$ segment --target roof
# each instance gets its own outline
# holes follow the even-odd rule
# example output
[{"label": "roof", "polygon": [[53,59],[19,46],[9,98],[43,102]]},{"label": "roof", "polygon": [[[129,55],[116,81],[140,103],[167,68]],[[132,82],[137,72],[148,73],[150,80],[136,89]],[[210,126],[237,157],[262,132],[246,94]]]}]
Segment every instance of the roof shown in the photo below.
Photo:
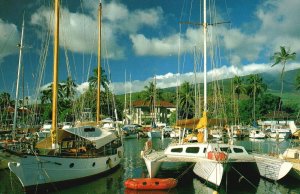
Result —
[{"label": "roof", "polygon": [[[177,107],[173,104],[167,101],[157,101],[155,104],[156,107],[170,108],[174,108]],[[150,101],[138,100],[133,102],[133,107],[149,107],[150,105]]]},{"label": "roof", "polygon": [[[98,127],[92,126],[82,126],[78,127],[73,127],[65,129],[61,129],[57,130],[58,135],[57,135],[59,139],[58,140],[59,142],[66,138],[69,138],[71,134],[77,136],[78,136],[91,142],[94,142],[97,149],[112,141],[117,138],[117,137],[114,131],[110,130],[106,130]],[[51,138],[50,136],[37,143],[37,148],[46,148],[50,149],[52,144],[51,142]]]}]

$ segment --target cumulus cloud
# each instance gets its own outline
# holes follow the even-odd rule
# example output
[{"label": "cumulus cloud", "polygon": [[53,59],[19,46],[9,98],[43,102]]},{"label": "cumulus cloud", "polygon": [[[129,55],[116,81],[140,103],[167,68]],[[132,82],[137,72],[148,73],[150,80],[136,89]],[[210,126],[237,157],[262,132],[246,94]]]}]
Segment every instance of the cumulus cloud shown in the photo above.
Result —
[{"label": "cumulus cloud", "polygon": [[[236,65],[252,63],[260,59],[267,61],[273,53],[279,49],[279,46],[285,46],[298,53],[300,52],[300,41],[299,37],[300,25],[296,25],[300,16],[298,9],[300,6],[300,1],[294,0],[286,0],[280,1],[269,0],[262,3],[253,14],[256,18],[255,23],[256,28],[249,31],[248,29],[250,25],[253,25],[253,20],[248,23],[244,23],[241,28],[230,28],[226,26],[210,27],[208,28],[208,47],[214,47],[209,45],[211,44],[230,52],[230,57],[223,57],[228,59],[228,64]],[[196,45],[200,45],[200,49],[203,42],[202,33],[202,29],[195,29],[189,26],[186,31],[184,31],[180,34],[172,34],[166,37],[148,37],[143,34],[133,34],[130,36],[134,50],[137,55],[144,56],[150,55],[153,56],[166,56],[177,53],[180,46],[181,53],[193,50],[191,48]]]},{"label": "cumulus cloud", "polygon": [[[128,36],[128,33],[135,33],[142,28],[146,26],[153,28],[157,27],[161,18],[163,17],[163,12],[161,8],[139,9],[130,12],[125,5],[118,2],[113,1],[104,4],[102,14],[102,40],[103,50],[109,51],[103,56],[107,58],[120,59],[125,57],[125,50],[128,45],[124,45],[120,44],[120,36]],[[60,45],[68,50],[80,53],[97,53],[97,38],[98,34],[97,1],[83,2],[83,5],[89,12],[88,13],[70,12],[68,8],[63,7],[61,8],[60,29]],[[53,29],[53,10],[48,7],[43,6],[36,11],[31,17],[31,24],[33,25],[40,26],[42,30],[38,33],[41,38],[41,32],[45,32],[48,28]]]},{"label": "cumulus cloud", "polygon": [[[225,79],[232,78],[235,76],[245,76],[251,74],[258,74],[267,72],[270,73],[276,73],[280,74],[282,69],[281,65],[277,66],[271,67],[271,63],[264,63],[260,64],[252,63],[244,66],[224,66],[211,70],[207,72],[207,80],[208,82]],[[157,88],[162,88],[160,89],[166,88],[175,87],[182,84],[183,82],[198,83],[203,83],[203,76],[204,76],[203,72],[198,72],[195,77],[195,74],[190,72],[181,74],[173,73],[169,73],[162,75],[156,75],[156,82]],[[145,80],[134,80],[130,82],[115,82],[110,84],[110,88],[113,93],[118,94],[122,94],[132,92],[138,92],[143,91],[145,86],[148,86],[150,82],[154,82],[154,77],[150,77]],[[299,63],[288,63],[286,67],[285,71],[288,71],[298,69],[300,65]],[[88,81],[78,85],[77,89],[81,94],[88,89]]]},{"label": "cumulus cloud", "polygon": [[18,49],[17,44],[19,43],[20,39],[19,33],[15,24],[8,23],[4,21],[0,18],[0,51],[0,63],[3,59],[3,58],[9,55],[14,54],[18,52]]},{"label": "cumulus cloud", "polygon": [[174,54],[178,53],[178,37],[175,35],[167,38],[161,39],[153,38],[155,39],[147,39],[144,35],[140,34],[136,34],[138,35],[131,35],[130,37],[133,43],[133,48],[136,54],[140,56],[165,56],[170,54]]}]

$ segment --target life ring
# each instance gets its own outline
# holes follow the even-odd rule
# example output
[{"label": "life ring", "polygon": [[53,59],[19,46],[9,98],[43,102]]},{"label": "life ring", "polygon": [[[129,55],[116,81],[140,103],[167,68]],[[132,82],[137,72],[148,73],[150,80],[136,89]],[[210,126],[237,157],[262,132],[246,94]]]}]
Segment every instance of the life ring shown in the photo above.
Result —
[{"label": "life ring", "polygon": [[112,160],[109,158],[108,159],[106,162],[107,166],[110,168],[114,167],[113,166]]}]

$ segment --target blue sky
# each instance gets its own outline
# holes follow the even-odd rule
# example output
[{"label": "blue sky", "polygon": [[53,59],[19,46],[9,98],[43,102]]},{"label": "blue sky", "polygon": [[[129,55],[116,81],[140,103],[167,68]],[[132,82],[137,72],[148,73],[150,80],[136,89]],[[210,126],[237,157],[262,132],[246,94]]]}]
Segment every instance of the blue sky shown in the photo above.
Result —
[{"label": "blue sky", "polygon": [[[179,24],[188,21],[199,23],[203,22],[201,6],[199,0],[104,0],[103,4],[102,45],[102,66],[110,75],[112,83],[111,88],[116,93],[124,93],[125,71],[127,78],[126,88],[127,92],[131,86],[133,92],[142,90],[156,75],[158,88],[163,88],[173,86],[184,81],[194,82],[194,64],[196,64],[196,80],[202,82],[202,63],[203,35],[202,28],[196,25]],[[241,76],[253,73],[280,71],[280,66],[271,69],[270,56],[282,46],[289,48],[294,52],[300,53],[300,25],[298,25],[300,1],[296,0],[207,0],[208,13],[207,18],[209,23],[229,21],[231,22],[208,28],[208,80],[228,78],[237,75]],[[16,45],[20,42],[22,18],[25,12],[25,24],[23,56],[25,96],[33,96],[36,90],[50,83],[52,79],[52,34],[53,22],[52,1],[44,0],[0,0],[0,91],[10,92],[14,96],[16,81],[19,51]],[[99,0],[61,0],[59,80],[65,80],[69,74],[77,83],[79,92],[83,92],[87,87],[87,79],[97,65],[97,12]],[[298,56],[296,61],[288,64],[287,70],[300,68]]]}]

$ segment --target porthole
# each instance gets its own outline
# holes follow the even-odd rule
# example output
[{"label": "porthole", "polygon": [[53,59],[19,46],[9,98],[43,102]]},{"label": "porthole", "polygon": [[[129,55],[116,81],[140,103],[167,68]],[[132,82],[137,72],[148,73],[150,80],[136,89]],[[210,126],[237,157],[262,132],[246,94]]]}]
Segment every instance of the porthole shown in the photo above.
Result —
[{"label": "porthole", "polygon": [[74,163],[72,163],[68,166],[71,168],[75,167],[74,166]]},{"label": "porthole", "polygon": [[92,166],[95,167],[95,162],[93,162]]}]

